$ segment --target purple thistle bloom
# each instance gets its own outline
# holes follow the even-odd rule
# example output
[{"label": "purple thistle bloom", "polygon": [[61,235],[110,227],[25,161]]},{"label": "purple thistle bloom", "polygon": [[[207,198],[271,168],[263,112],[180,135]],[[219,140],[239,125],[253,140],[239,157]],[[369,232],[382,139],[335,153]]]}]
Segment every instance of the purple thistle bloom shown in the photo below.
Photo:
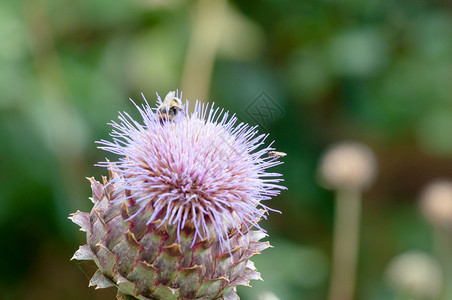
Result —
[{"label": "purple thistle bloom", "polygon": [[193,114],[188,114],[188,103],[184,104],[171,91],[155,110],[146,103],[137,108],[143,119],[142,123],[137,122],[125,112],[119,114],[119,122],[113,122],[112,141],[99,140],[100,148],[121,156],[118,161],[102,162],[98,164],[109,169],[109,180],[103,176],[102,183],[90,177],[93,207],[90,213],[76,211],[69,218],[86,232],[86,243],[76,251],[73,258],[79,260],[93,260],[98,269],[90,280],[90,285],[98,288],[117,287],[117,299],[205,299],[234,300],[239,299],[235,288],[240,285],[249,286],[250,280],[261,279],[251,258],[270,246],[269,242],[260,242],[266,235],[257,222],[271,210],[262,202],[278,194],[283,187],[278,184],[281,180],[280,174],[266,172],[267,168],[280,164],[278,160],[284,153],[272,151],[271,145],[265,146],[266,135],[259,135],[256,128],[243,123],[237,124],[237,118],[217,108],[196,102]]},{"label": "purple thistle bloom", "polygon": [[281,180],[281,174],[266,172],[268,168],[281,164],[278,159],[267,154],[274,149],[264,143],[268,135],[258,134],[257,128],[244,123],[238,123],[236,117],[212,105],[196,102],[193,114],[188,114],[188,102],[184,103],[182,113],[172,121],[166,120],[162,121],[161,112],[151,108],[147,102],[140,107],[134,103],[142,117],[143,123],[136,122],[127,112],[119,113],[119,122],[112,121],[112,141],[101,140],[99,148],[121,156],[117,162],[100,162],[99,165],[121,174],[109,182],[117,187],[116,194],[121,196],[113,201],[128,201],[139,205],[139,209],[130,216],[131,220],[145,211],[153,211],[146,224],[160,220],[159,226],[175,225],[177,234],[177,240],[180,241],[180,233],[186,226],[194,230],[192,245],[196,242],[217,235],[221,247],[225,246],[231,252],[228,234],[233,229],[237,229],[240,234],[242,225],[253,227],[265,232],[257,223],[272,209],[261,203],[279,194],[284,187],[278,184]]}]

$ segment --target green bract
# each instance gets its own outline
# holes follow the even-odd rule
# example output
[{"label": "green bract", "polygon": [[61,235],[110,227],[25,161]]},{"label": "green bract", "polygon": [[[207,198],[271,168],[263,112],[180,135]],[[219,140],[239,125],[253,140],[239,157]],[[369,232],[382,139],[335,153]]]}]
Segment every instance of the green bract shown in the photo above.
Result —
[{"label": "green bract", "polygon": [[[258,242],[267,235],[260,231],[249,230],[249,235],[244,225],[241,233],[233,229],[229,235],[232,257],[227,249],[221,252],[218,238],[205,239],[190,247],[193,239],[193,233],[189,228],[182,230],[180,243],[176,242],[175,226],[162,226],[158,228],[159,220],[146,226],[147,214],[152,214],[152,210],[143,213],[143,217],[125,221],[140,206],[123,202],[112,202],[115,198],[125,196],[120,194],[115,195],[115,185],[109,183],[104,176],[102,184],[93,178],[89,178],[93,192],[92,200],[94,204],[91,213],[75,212],[70,218],[87,233],[87,243],[76,252],[73,259],[82,260],[93,260],[99,269],[91,279],[90,285],[102,288],[114,286],[118,288],[118,299],[127,299],[127,295],[140,299],[239,299],[235,290],[236,285],[248,285],[249,281],[261,277],[249,259],[270,246],[268,242]],[[110,170],[110,178],[116,178],[118,174]]]}]

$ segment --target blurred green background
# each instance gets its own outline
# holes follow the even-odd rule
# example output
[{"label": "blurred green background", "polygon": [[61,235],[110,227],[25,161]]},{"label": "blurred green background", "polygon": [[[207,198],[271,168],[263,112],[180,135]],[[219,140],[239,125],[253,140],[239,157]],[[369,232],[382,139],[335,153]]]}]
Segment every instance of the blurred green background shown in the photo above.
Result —
[{"label": "blurred green background", "polygon": [[238,114],[239,118],[252,124],[256,122],[247,110],[263,91],[282,113],[267,119],[263,131],[269,132],[277,149],[289,153],[277,171],[283,172],[287,189],[269,205],[282,211],[282,215],[272,213],[262,226],[269,231],[272,247],[254,260],[265,281],[252,283],[254,288],[238,288],[243,299],[256,299],[268,290],[281,299],[326,299],[328,293],[333,227],[334,193],[319,186],[317,176],[320,155],[330,144],[344,140],[356,140],[371,146],[378,160],[378,179],[364,195],[356,299],[396,299],[396,294],[385,282],[385,267],[394,256],[407,250],[416,249],[435,255],[432,226],[422,217],[417,204],[420,189],[433,178],[452,176],[452,5],[447,0],[343,0],[265,1],[105,0],[1,0],[0,5],[0,248],[0,299],[114,299],[114,289],[98,291],[88,287],[90,266],[69,260],[85,237],[67,218],[70,212],[91,210],[90,187],[84,176],[100,177],[106,170],[92,166],[109,155],[96,148],[94,141],[108,137],[111,128],[105,124],[116,117],[118,111],[126,110],[137,116],[129,97],[141,103],[141,91],[152,104],[157,91],[163,98],[169,90],[183,89],[185,99],[205,99]]}]

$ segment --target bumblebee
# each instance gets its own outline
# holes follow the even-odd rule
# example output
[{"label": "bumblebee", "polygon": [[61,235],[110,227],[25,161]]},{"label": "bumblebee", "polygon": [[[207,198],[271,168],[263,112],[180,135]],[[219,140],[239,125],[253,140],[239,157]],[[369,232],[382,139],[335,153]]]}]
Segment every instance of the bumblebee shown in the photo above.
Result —
[{"label": "bumblebee", "polygon": [[274,158],[279,158],[287,156],[287,154],[283,152],[275,151],[269,151],[268,154],[269,157]]},{"label": "bumblebee", "polygon": [[158,117],[161,122],[174,120],[177,115],[181,113],[182,109],[182,103],[180,99],[176,97],[176,93],[174,91],[170,91],[165,97],[163,101],[158,108]]}]

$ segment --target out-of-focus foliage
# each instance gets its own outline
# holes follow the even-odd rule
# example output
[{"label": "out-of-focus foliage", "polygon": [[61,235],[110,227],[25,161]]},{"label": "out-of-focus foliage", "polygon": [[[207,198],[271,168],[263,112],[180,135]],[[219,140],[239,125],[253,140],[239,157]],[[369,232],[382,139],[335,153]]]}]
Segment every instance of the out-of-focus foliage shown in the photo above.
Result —
[{"label": "out-of-focus foliage", "polygon": [[[283,215],[271,214],[263,226],[269,230],[269,239],[275,248],[266,251],[255,261],[265,281],[239,290],[244,299],[254,299],[262,293],[271,292],[282,299],[323,299],[327,296],[334,206],[333,193],[320,188],[316,177],[320,154],[332,143],[343,140],[357,140],[367,144],[376,152],[379,172],[375,185],[364,195],[357,290],[357,299],[390,299],[396,295],[384,281],[385,266],[396,254],[415,249],[435,254],[431,226],[422,218],[417,206],[418,193],[424,184],[437,177],[452,177],[452,9],[448,0],[372,0],[230,1],[224,11],[210,87],[210,99],[238,115],[244,121],[256,124],[256,119],[248,110],[263,91],[282,113],[277,116],[268,114],[263,127],[276,142],[277,149],[289,153],[277,171],[283,172],[288,189],[268,205],[282,211]],[[142,91],[150,102],[155,101],[155,92],[165,95],[167,91],[180,88],[199,1],[169,0],[72,1],[66,0],[0,0],[0,238],[0,286],[3,299],[114,299],[113,291],[95,291],[87,287],[91,267],[68,261],[83,236],[67,219],[69,212],[90,210],[88,175],[99,177],[105,171],[92,166],[107,155],[96,149],[94,141],[105,138],[110,130],[106,123],[116,117],[118,110],[134,111],[129,97],[140,103]],[[202,28],[198,34],[209,34],[209,28]]]}]

